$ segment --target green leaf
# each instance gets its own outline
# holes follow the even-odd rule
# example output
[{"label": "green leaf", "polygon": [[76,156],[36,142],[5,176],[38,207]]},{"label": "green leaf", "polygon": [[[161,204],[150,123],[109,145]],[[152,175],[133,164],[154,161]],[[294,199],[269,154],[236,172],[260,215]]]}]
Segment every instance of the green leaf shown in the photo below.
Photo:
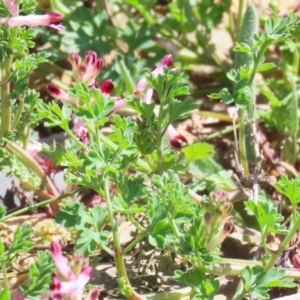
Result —
[{"label": "green leaf", "polygon": [[277,67],[275,63],[262,63],[264,64],[260,64],[257,70],[257,72],[261,72],[266,71],[273,69]]},{"label": "green leaf", "polygon": [[213,150],[213,146],[206,143],[202,143],[199,142],[192,144],[185,147],[182,150],[187,160],[187,162],[188,164],[193,161],[204,159],[210,157]]},{"label": "green leaf", "polygon": [[30,225],[31,224],[26,223],[21,227],[17,227],[16,231],[15,231],[12,245],[8,252],[8,256],[13,256],[19,253],[26,252],[27,252],[34,247],[35,243],[29,240],[29,238],[33,232],[33,230]]},{"label": "green leaf", "polygon": [[255,203],[254,201],[250,200],[246,202],[245,201],[245,206],[255,215],[259,223],[261,231],[261,232],[265,237],[268,233],[272,233],[287,234],[288,230],[281,223],[284,219],[283,215],[278,214],[276,209],[271,201],[264,199],[260,199],[259,203]]},{"label": "green leaf", "polygon": [[49,290],[49,286],[52,281],[52,275],[51,275],[55,268],[52,258],[49,252],[44,252],[39,251],[36,260],[30,265],[29,270],[29,279],[27,283],[20,286],[20,288],[23,292],[24,296],[27,298],[31,298],[39,296],[43,294]]},{"label": "green leaf", "polygon": [[180,119],[184,119],[190,116],[194,110],[198,108],[199,107],[199,103],[194,102],[192,98],[188,97],[185,101],[179,101],[175,99],[173,101],[169,103],[168,110],[169,120],[167,125],[175,121]]},{"label": "green leaf", "polygon": [[296,177],[295,179],[289,180],[287,176],[283,175],[278,182],[275,183],[275,187],[276,187],[278,191],[285,195],[290,201],[293,207],[296,207],[300,202],[300,176]]},{"label": "green leaf", "polygon": [[0,222],[6,214],[6,212],[5,208],[1,205],[0,208]]},{"label": "green leaf", "polygon": [[4,288],[6,289],[0,290],[0,299],[3,300],[11,300],[11,294],[8,288]]}]

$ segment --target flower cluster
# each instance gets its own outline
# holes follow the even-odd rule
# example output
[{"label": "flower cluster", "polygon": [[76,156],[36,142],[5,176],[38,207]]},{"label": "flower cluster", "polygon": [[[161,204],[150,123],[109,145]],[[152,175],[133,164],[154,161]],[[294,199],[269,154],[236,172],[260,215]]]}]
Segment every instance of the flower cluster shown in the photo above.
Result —
[{"label": "flower cluster", "polygon": [[[85,286],[89,281],[91,277],[92,272],[92,268],[88,264],[88,260],[81,255],[76,254],[71,257],[70,263],[62,254],[62,250],[61,245],[57,242],[52,242],[50,248],[51,255],[54,262],[56,266],[56,269],[52,277],[52,284],[50,285],[50,289],[51,290],[40,296],[40,299],[63,300],[82,300]],[[100,290],[97,288],[92,288],[88,293],[85,300],[97,300],[100,295]],[[14,300],[31,300],[27,298],[15,297]]]},{"label": "flower cluster", "polygon": [[[153,89],[148,87],[148,84],[146,78],[141,78],[143,79],[140,79],[136,86],[136,90],[134,94],[135,97],[140,97],[142,101],[148,104],[152,103],[151,102],[154,90]],[[181,143],[188,143],[186,137],[179,133],[177,131],[172,125],[169,125],[166,132],[166,135],[169,141],[170,145],[177,149],[180,149],[182,145]],[[166,67],[171,67],[173,63],[173,60],[172,55],[168,54],[170,55],[165,55],[160,62],[157,68],[156,68],[150,73],[155,76],[156,76],[160,74],[163,74],[165,66]],[[173,67],[172,71],[175,72],[179,69]],[[157,113],[156,110],[155,113]]]},{"label": "flower cluster", "polygon": [[[98,57],[95,51],[87,51],[85,57],[83,61],[79,55],[75,53],[69,53],[68,60],[72,66],[72,71],[74,78],[77,83],[84,83],[90,88],[94,87],[99,89],[104,94],[110,95],[113,91],[114,86],[112,80],[108,79],[104,81],[100,84],[96,82],[96,78],[102,70],[104,64],[104,60]],[[61,100],[65,104],[71,106],[75,105],[76,107],[80,104],[78,99],[70,97],[67,92],[57,87],[54,83],[50,83],[47,87],[49,93],[53,98]],[[81,119],[80,119],[74,114],[72,114],[73,129],[76,137],[86,145],[88,144],[88,133]]]},{"label": "flower cluster", "polygon": [[[88,264],[88,259],[87,259],[80,255],[73,255],[73,256],[69,263],[66,258],[62,255],[62,251],[61,246],[58,242],[52,242],[50,249],[51,255],[56,266],[55,272],[52,278],[52,283],[50,287],[50,291],[45,294],[41,296],[41,299],[46,299],[52,297],[52,299],[81,300],[82,298],[85,285],[89,282],[92,272],[92,268]],[[100,294],[100,289],[95,288],[90,290],[85,300],[97,300]]]},{"label": "flower cluster", "polygon": [[0,20],[2,25],[6,23],[9,27],[17,27],[26,26],[33,27],[44,26],[48,26],[58,30],[62,30],[65,28],[60,24],[63,20],[63,16],[59,14],[32,15],[18,16],[19,12],[19,7],[14,0],[3,0],[3,2],[7,7],[11,16],[6,21]]},{"label": "flower cluster", "polygon": [[[72,71],[75,81],[79,83],[85,83],[90,88],[94,87],[99,88],[102,93],[110,95],[113,91],[114,86],[111,79],[107,79],[100,84],[96,82],[96,78],[102,70],[104,63],[103,58],[98,58],[96,53],[93,51],[87,51],[83,61],[77,53],[69,53],[68,60],[72,66]],[[57,87],[54,83],[50,83],[47,87],[49,94],[54,98],[60,100],[65,104],[71,106],[79,106],[79,100],[71,97],[67,92]],[[148,86],[148,82],[144,76],[137,84],[135,91],[132,97],[141,99],[145,103],[150,104],[153,96],[154,90]],[[170,145],[177,149],[181,149],[182,143],[188,143],[186,137],[179,133],[177,131],[172,125],[169,125],[166,132],[166,135],[169,141]],[[77,138],[85,144],[88,143],[87,131],[82,121],[73,113],[72,118],[74,127],[74,131]],[[155,76],[159,74],[163,74],[165,67],[171,67],[173,62],[172,55],[165,55],[159,64],[151,73]],[[114,100],[114,113],[126,106],[126,102],[124,98],[118,97],[113,97],[110,99]],[[179,69],[173,68],[172,71],[175,72]]]}]

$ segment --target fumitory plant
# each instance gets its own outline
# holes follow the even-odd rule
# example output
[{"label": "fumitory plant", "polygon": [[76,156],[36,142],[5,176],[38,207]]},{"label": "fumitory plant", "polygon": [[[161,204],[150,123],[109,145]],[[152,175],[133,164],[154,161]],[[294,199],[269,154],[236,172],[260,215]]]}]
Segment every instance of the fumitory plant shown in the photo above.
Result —
[{"label": "fumitory plant", "polygon": [[[158,63],[147,73],[140,76],[132,76],[132,68],[124,58],[116,57],[121,77],[115,82],[108,74],[105,60],[95,49],[86,51],[84,58],[77,52],[70,52],[64,59],[70,66],[71,81],[68,87],[57,78],[49,80],[47,90],[52,99],[47,102],[40,98],[38,91],[29,88],[30,76],[37,67],[53,59],[42,51],[34,52],[35,27],[46,26],[51,30],[63,30],[63,14],[35,15],[35,0],[17,1],[0,1],[1,25],[0,29],[1,91],[0,158],[2,172],[17,177],[24,191],[34,191],[36,201],[16,211],[7,211],[0,205],[0,218],[1,224],[13,217],[29,211],[53,221],[52,226],[65,228],[71,238],[72,250],[62,247],[63,242],[45,238],[42,242],[49,251],[38,251],[34,262],[26,270],[28,276],[16,296],[11,292],[8,273],[12,270],[22,272],[18,264],[19,255],[35,250],[34,229],[26,223],[16,229],[10,243],[0,239],[0,257],[3,284],[0,290],[0,299],[97,299],[102,291],[98,286],[87,286],[93,270],[89,263],[89,257],[105,253],[111,257],[116,268],[119,293],[129,299],[180,299],[185,296],[195,299],[215,299],[220,287],[219,275],[237,276],[240,280],[232,299],[238,300],[248,295],[269,300],[269,290],[276,287],[293,288],[300,275],[299,270],[286,268],[281,262],[282,254],[292,241],[300,224],[298,205],[299,176],[293,180],[284,175],[274,186],[290,206],[288,223],[283,223],[284,217],[269,197],[259,192],[258,175],[261,165],[256,128],[255,74],[277,67],[274,63],[265,62],[265,53],[270,45],[279,44],[284,47],[298,26],[298,18],[293,14],[282,16],[275,11],[265,23],[263,33],[259,32],[254,6],[247,6],[243,17],[241,4],[237,25],[234,68],[226,74],[233,85],[209,96],[237,107],[239,119],[238,166],[239,176],[252,184],[241,188],[246,196],[245,207],[256,221],[261,244],[258,260],[242,260],[223,258],[219,248],[227,236],[233,235],[234,225],[242,219],[230,194],[238,185],[231,178],[232,173],[222,170],[214,160],[213,146],[199,141],[190,143],[188,137],[176,129],[176,122],[190,117],[200,104],[190,96],[187,77],[176,62],[177,57],[171,54],[161,56]],[[188,288],[161,293],[141,295],[133,286],[126,267],[125,256],[136,250],[148,247],[177,256],[186,268],[176,267],[174,279],[185,284]],[[203,22],[203,30],[197,29],[197,40],[203,47],[213,25],[218,24],[223,13],[228,7],[228,2],[211,10],[216,16],[212,24],[212,16],[200,16],[213,1],[203,2],[198,8],[178,1],[182,14],[171,5],[171,13],[163,25],[169,27],[173,17],[177,27],[181,24],[184,34],[192,30],[182,22],[190,16],[194,22]],[[39,144],[37,149],[31,149],[31,143],[35,139],[34,129],[41,120],[46,128],[60,128],[66,137],[64,145],[55,140],[51,144]],[[119,219],[127,219],[134,229],[130,240],[124,244],[118,223]],[[153,25],[154,21],[149,13],[136,1],[125,1],[135,8]],[[291,154],[296,157],[297,124],[293,123],[291,143]],[[56,186],[52,176],[62,171],[65,187],[62,192]],[[211,51],[210,60],[224,68],[216,50],[209,44]],[[268,242],[268,237],[281,235],[281,243],[276,250]],[[67,8],[57,1],[54,6],[71,18]],[[297,107],[296,93],[289,99],[294,115]],[[293,263],[299,269],[299,252],[294,252]],[[92,196],[79,200],[83,192],[89,192]],[[295,71],[290,77],[295,89]],[[199,196],[200,186],[204,192]],[[190,182],[190,177],[199,179]],[[195,46],[187,44],[197,52]]]}]

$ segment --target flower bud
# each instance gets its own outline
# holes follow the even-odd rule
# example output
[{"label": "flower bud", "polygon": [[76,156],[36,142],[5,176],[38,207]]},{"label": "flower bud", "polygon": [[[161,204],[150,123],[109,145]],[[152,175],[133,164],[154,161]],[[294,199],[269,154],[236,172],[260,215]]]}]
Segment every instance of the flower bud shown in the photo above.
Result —
[{"label": "flower bud", "polygon": [[64,91],[60,89],[53,83],[49,83],[47,87],[48,93],[54,98],[60,100],[65,104],[70,105],[78,105],[79,103],[78,99],[72,98]]},{"label": "flower bud", "polygon": [[222,243],[228,235],[232,232],[233,228],[232,222],[229,218],[224,224],[222,229],[213,237],[212,238],[206,246],[206,248],[209,252],[210,251],[217,246],[221,245]]},{"label": "flower bud", "polygon": [[104,81],[103,81],[100,86],[100,89],[103,94],[107,94],[109,95],[113,92],[114,86],[113,82],[112,84],[112,79],[108,79]]},{"label": "flower bud", "polygon": [[295,266],[299,271],[300,269],[300,254],[295,254],[293,257],[293,262]]},{"label": "flower bud", "polygon": [[80,141],[86,145],[87,145],[89,141],[88,140],[87,130],[82,121],[73,113],[71,117],[74,125],[73,129],[75,133],[75,135]]},{"label": "flower bud", "polygon": [[62,249],[60,243],[56,242],[52,242],[50,248],[50,252],[53,260],[57,268],[57,275],[61,277],[62,279],[69,280],[74,279],[75,276],[68,264],[67,261],[67,260],[62,254]]},{"label": "flower bud", "polygon": [[60,25],[63,20],[63,16],[59,14],[47,14],[45,15],[30,15],[22,16],[10,17],[7,22],[8,26],[13,27],[30,26],[28,27],[48,26],[58,30],[62,30],[64,26]]},{"label": "flower bud", "polygon": [[187,139],[184,136],[177,132],[175,128],[171,125],[169,125],[167,129],[166,134],[169,140],[169,142],[174,148],[179,149],[182,147],[182,142],[187,143],[188,143]]},{"label": "flower bud", "polygon": [[84,299],[87,300],[98,300],[98,299],[100,295],[100,290],[98,288],[94,288],[90,290],[86,298]]}]

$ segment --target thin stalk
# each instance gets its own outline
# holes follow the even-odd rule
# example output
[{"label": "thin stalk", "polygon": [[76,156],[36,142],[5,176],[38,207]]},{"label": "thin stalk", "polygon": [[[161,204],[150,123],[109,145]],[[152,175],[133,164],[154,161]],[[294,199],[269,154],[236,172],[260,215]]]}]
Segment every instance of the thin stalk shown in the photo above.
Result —
[{"label": "thin stalk", "polygon": [[6,263],[3,262],[2,265],[2,269],[3,281],[3,285],[4,289],[9,290],[9,284],[7,276],[6,267]]},{"label": "thin stalk", "polygon": [[149,234],[153,229],[156,223],[157,222],[153,223],[149,226],[148,226],[146,230],[141,233],[140,234],[137,238],[133,241],[123,250],[123,254],[125,255],[131,250],[140,242],[146,237],[149,235]]},{"label": "thin stalk", "polygon": [[139,295],[134,291],[129,281],[124,260],[124,254],[122,250],[118,228],[114,213],[109,190],[109,182],[107,178],[105,178],[104,183],[104,192],[109,218],[113,235],[113,243],[115,252],[113,256],[115,263],[119,280],[119,286],[122,280],[122,290],[119,291],[124,294],[126,293],[126,298],[134,300],[141,299]]},{"label": "thin stalk", "polygon": [[101,243],[100,245],[99,243],[100,248],[106,252],[108,254],[113,257],[115,256],[115,252],[113,251],[105,245]]},{"label": "thin stalk", "polygon": [[204,142],[221,136],[232,132],[234,131],[234,128],[238,129],[240,128],[240,124],[235,125],[237,126],[229,126],[224,129],[213,133],[203,138],[198,140],[198,142]]},{"label": "thin stalk", "polygon": [[252,84],[254,80],[255,76],[257,72],[257,70],[264,56],[266,49],[267,51],[268,45],[266,43],[262,45],[257,55],[254,59],[254,66],[251,75],[247,84],[250,87]]},{"label": "thin stalk", "polygon": [[12,122],[11,129],[12,131],[15,130],[16,127],[19,122],[19,121],[21,117],[24,106],[24,98],[22,95],[19,100],[18,107],[17,111]]},{"label": "thin stalk", "polygon": [[188,297],[192,295],[193,291],[190,287],[186,287],[178,290],[174,290],[169,292],[157,293],[150,294],[144,295],[147,300],[180,300],[184,298]]},{"label": "thin stalk", "polygon": [[243,20],[243,14],[245,10],[246,2],[246,0],[240,0],[239,2],[238,13],[237,20],[237,24],[235,30],[236,34],[235,38],[237,42],[240,38],[240,34]]},{"label": "thin stalk", "polygon": [[138,230],[141,232],[144,232],[146,229],[137,222],[131,214],[130,216],[129,214],[128,219],[136,228]]},{"label": "thin stalk", "polygon": [[50,0],[52,8],[57,12],[63,15],[67,15],[72,11],[65,5],[64,5],[62,1],[58,0]]},{"label": "thin stalk", "polygon": [[238,110],[239,126],[239,136],[238,140],[239,150],[240,163],[243,169],[245,175],[247,176],[250,174],[249,169],[247,158],[246,142],[245,126],[245,111],[244,109],[240,109]]},{"label": "thin stalk", "polygon": [[[12,113],[10,97],[11,90],[10,81],[11,72],[13,59],[13,54],[6,58],[5,58],[1,65],[1,120],[0,133],[0,137],[3,137],[10,129],[11,131],[11,113]],[[14,40],[16,36],[18,31],[18,27],[14,28],[12,28],[10,32],[11,34],[9,41],[9,45],[7,46],[11,46],[12,41]]]},{"label": "thin stalk", "polygon": [[[292,225],[288,233],[273,255],[270,258],[265,268],[266,272],[267,271],[273,267],[277,260],[284,250],[288,245],[294,236],[300,225],[300,216],[298,216],[298,218],[292,221]],[[293,213],[292,218],[294,218],[294,214]]]},{"label": "thin stalk", "polygon": [[1,222],[3,222],[8,219],[25,213],[31,211],[40,207],[42,207],[52,203],[56,201],[58,201],[73,195],[83,190],[85,188],[81,187],[73,191],[68,193],[66,193],[57,197],[52,198],[48,200],[36,203],[22,209],[20,209],[12,213],[5,216],[1,219]]},{"label": "thin stalk", "polygon": [[162,123],[163,105],[164,105],[168,90],[168,89],[166,86],[165,89],[159,100],[160,104],[158,116],[157,129],[157,144],[156,142],[157,150],[157,168],[158,174],[162,174],[164,169],[163,155],[162,150],[162,139],[164,134],[162,126],[161,127]]},{"label": "thin stalk", "polygon": [[88,147],[84,144],[81,142],[80,141],[72,132],[71,130],[67,129],[65,129],[65,131],[69,136],[82,150],[87,151],[88,151]]}]

